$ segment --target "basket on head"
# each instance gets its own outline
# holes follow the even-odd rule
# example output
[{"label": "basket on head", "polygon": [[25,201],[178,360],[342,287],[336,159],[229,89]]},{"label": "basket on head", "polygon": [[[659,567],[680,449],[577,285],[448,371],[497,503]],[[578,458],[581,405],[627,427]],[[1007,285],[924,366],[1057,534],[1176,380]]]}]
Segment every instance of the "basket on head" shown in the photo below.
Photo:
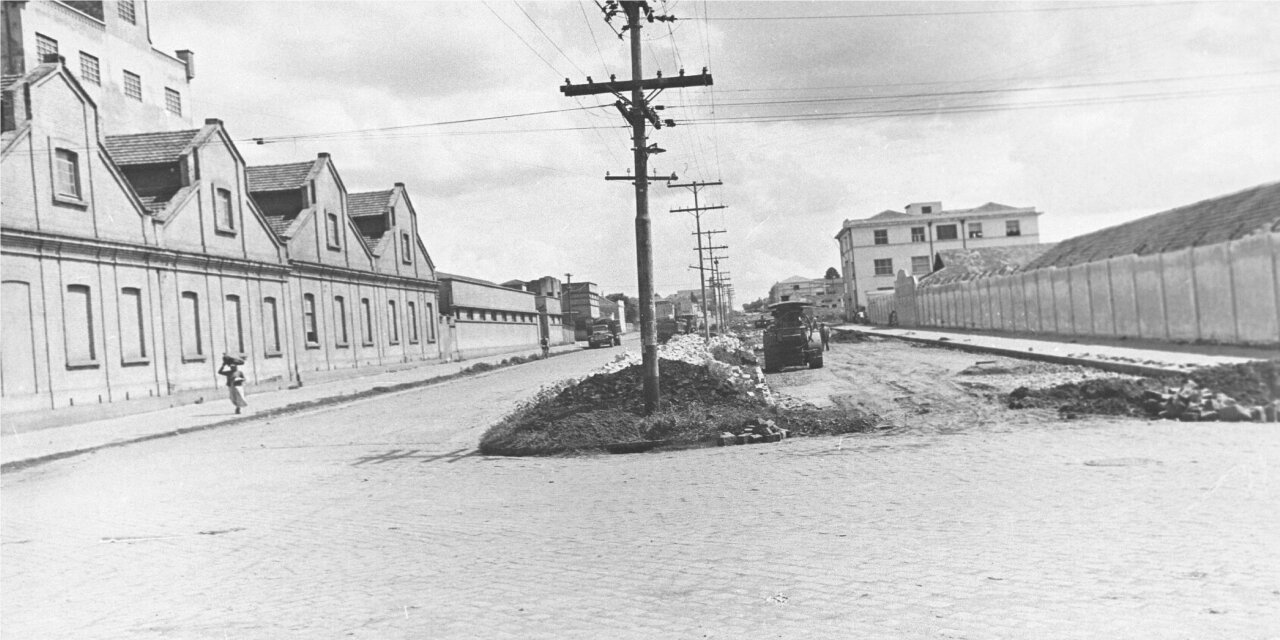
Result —
[{"label": "basket on head", "polygon": [[228,355],[223,355],[223,364],[239,365],[243,365],[245,363],[243,359],[234,356]]}]

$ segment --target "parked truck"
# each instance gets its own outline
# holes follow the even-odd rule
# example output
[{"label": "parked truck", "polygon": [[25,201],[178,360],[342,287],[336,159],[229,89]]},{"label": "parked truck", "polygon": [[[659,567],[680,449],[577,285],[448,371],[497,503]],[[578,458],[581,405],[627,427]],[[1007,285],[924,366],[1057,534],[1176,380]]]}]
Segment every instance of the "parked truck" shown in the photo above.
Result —
[{"label": "parked truck", "polygon": [[764,361],[763,370],[770,373],[777,372],[788,366],[806,366],[812,369],[823,368],[823,348],[818,324],[806,311],[813,306],[803,302],[781,302],[769,306],[772,316],[771,322],[763,332]]},{"label": "parked truck", "polygon": [[592,329],[588,341],[590,348],[617,346],[621,346],[620,327],[619,322],[605,318],[600,318],[592,322]]}]

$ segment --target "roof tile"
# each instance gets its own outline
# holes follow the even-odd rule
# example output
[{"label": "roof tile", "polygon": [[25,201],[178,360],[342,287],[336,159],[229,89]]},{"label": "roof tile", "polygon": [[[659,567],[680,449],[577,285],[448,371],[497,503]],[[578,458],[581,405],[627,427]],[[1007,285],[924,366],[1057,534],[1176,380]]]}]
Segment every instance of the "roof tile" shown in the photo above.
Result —
[{"label": "roof tile", "polygon": [[200,131],[200,129],[168,132],[157,132],[112,136],[105,136],[104,145],[115,163],[120,166],[175,163],[180,159],[182,153]]},{"label": "roof tile", "polygon": [[315,160],[303,162],[251,167],[247,167],[246,171],[250,192],[275,191],[293,189],[302,187],[315,164]]}]

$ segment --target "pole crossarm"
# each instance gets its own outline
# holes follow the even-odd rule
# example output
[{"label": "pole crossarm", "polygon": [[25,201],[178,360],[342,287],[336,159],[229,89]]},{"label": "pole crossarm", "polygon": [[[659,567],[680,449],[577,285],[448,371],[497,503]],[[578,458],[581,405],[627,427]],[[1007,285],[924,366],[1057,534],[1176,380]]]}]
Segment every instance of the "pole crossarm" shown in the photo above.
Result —
[{"label": "pole crossarm", "polygon": [[719,233],[726,233],[726,230],[708,230],[710,231],[692,232],[691,231],[691,235],[709,235]]},{"label": "pole crossarm", "polygon": [[634,80],[623,80],[604,82],[589,82],[585,84],[575,85],[569,84],[567,78],[565,86],[560,87],[560,91],[567,97],[571,97],[602,94],[615,94],[633,91],[637,89],[642,90],[692,87],[713,85],[713,77],[703,69],[703,73],[691,76],[681,75],[673,77],[660,77],[643,79],[638,82]]},{"label": "pole crossarm", "polygon": [[708,182],[696,182],[681,184],[672,184],[667,186],[670,188],[678,188],[683,187],[696,189],[707,186],[720,186],[724,184],[720,181]]},{"label": "pole crossarm", "polygon": [[716,206],[685,208],[672,209],[668,211],[672,213],[689,212],[696,212],[712,210],[723,209],[728,207],[725,205],[716,205]]},{"label": "pole crossarm", "polygon": [[[678,179],[678,177],[674,174],[670,176],[647,176],[646,180],[650,182],[657,181],[669,181]],[[614,176],[606,174],[605,180],[614,181],[624,180],[631,181],[637,180],[635,176]]]}]

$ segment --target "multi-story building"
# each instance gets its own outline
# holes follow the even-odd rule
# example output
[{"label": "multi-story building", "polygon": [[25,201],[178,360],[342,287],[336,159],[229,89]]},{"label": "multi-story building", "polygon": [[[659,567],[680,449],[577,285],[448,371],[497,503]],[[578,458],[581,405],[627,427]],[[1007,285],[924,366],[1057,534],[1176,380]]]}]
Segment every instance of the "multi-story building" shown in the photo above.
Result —
[{"label": "multi-story building", "polygon": [[191,81],[195,76],[194,55],[189,49],[168,53],[152,46],[150,19],[146,0],[93,1],[7,0],[2,3],[4,39],[2,58],[4,84],[49,60],[65,59],[66,67],[78,80],[81,88],[98,107],[102,132],[106,135],[190,129],[194,127],[191,90]]},{"label": "multi-story building", "polygon": [[216,373],[222,354],[242,357],[249,386],[274,387],[345,374],[349,370],[439,359],[436,275],[419,233],[418,220],[402,184],[386,191],[349,195],[327,154],[303,163],[249,168],[221,122],[213,119],[196,129],[106,136],[98,130],[99,108],[69,67],[60,63],[44,63],[2,88],[11,111],[0,134],[3,216],[0,220],[0,271],[4,271],[0,393],[6,414],[53,409],[100,414],[104,405],[153,397],[167,403],[215,395],[221,382]]},{"label": "multi-story building", "polygon": [[842,317],[844,308],[843,282],[835,279],[806,279],[799,276],[794,276],[774,284],[770,289],[769,300],[770,304],[792,301],[803,301],[815,306],[815,315],[823,317]]},{"label": "multi-story building", "polygon": [[939,252],[945,250],[1031,244],[1039,243],[1038,218],[1043,214],[1032,207],[1014,207],[990,202],[972,209],[944,210],[939,201],[908,204],[903,212],[887,210],[865,219],[845,220],[836,237],[840,250],[846,314],[856,313],[876,291],[892,291],[897,271],[919,276],[930,273]]}]

